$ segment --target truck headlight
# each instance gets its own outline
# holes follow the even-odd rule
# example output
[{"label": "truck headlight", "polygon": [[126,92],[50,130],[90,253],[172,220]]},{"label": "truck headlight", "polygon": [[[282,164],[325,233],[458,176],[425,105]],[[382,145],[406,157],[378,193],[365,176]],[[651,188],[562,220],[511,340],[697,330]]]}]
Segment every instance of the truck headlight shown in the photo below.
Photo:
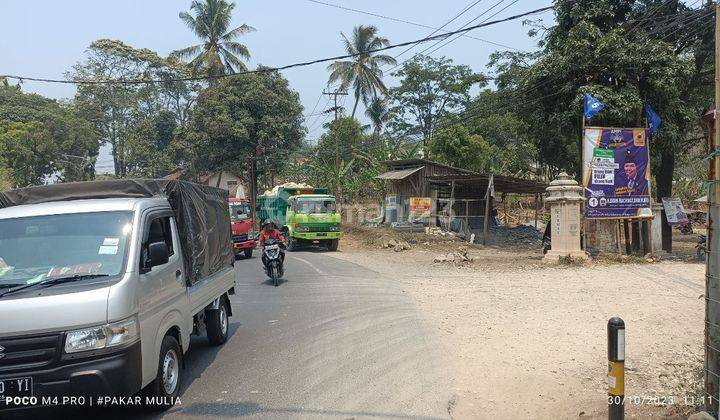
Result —
[{"label": "truck headlight", "polygon": [[101,326],[71,331],[66,334],[65,353],[72,353],[109,348],[136,341],[139,336],[138,331],[138,326],[136,316],[119,322]]},{"label": "truck headlight", "polygon": [[330,226],[330,231],[337,232],[341,230],[340,226],[332,226],[331,228]]}]

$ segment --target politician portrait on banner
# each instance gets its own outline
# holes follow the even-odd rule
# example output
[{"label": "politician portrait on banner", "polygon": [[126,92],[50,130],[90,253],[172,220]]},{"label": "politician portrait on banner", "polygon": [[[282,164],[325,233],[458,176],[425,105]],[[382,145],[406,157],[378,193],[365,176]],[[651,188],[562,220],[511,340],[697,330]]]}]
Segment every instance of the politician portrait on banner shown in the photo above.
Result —
[{"label": "politician portrait on banner", "polygon": [[591,127],[584,130],[583,161],[583,179],[585,203],[585,218],[629,218],[638,217],[649,212],[650,202],[649,182],[650,178],[649,154],[645,129],[618,129]]}]

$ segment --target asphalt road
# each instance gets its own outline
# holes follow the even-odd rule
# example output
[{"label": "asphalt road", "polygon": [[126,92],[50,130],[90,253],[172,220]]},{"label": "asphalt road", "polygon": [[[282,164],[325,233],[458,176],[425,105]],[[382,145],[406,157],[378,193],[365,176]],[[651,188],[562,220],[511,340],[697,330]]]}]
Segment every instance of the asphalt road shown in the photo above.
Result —
[{"label": "asphalt road", "polygon": [[275,288],[264,276],[259,257],[236,262],[237,293],[232,299],[233,314],[229,340],[223,347],[210,347],[204,337],[194,337],[187,355],[181,403],[160,417],[171,419],[194,418],[339,418],[344,419],[383,418],[391,419],[418,418],[424,419],[447,418],[452,392],[437,341],[422,321],[421,316],[398,282],[388,281],[388,273],[381,274],[332,257],[326,251],[287,252],[285,281]]}]

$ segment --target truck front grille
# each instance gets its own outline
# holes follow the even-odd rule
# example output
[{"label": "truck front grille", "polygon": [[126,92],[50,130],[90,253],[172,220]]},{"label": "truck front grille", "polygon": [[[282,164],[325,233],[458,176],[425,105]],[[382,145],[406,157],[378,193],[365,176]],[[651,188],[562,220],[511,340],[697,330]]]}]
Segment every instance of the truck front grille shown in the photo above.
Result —
[{"label": "truck front grille", "polygon": [[332,226],[340,226],[337,224],[301,224],[301,226],[309,228],[309,232],[330,232]]},{"label": "truck front grille", "polygon": [[244,235],[233,235],[233,242],[243,242],[248,240],[248,235],[246,234],[242,234]]},{"label": "truck front grille", "polygon": [[61,333],[48,334],[5,338],[0,338],[0,373],[18,369],[23,369],[40,367],[52,363],[61,350]]}]

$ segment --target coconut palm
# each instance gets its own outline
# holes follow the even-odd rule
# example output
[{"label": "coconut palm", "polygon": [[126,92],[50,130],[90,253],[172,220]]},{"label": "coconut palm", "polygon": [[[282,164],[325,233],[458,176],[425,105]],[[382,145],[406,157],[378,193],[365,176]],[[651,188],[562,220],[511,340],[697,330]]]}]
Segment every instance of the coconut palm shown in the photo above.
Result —
[{"label": "coconut palm", "polygon": [[360,25],[354,28],[352,39],[348,39],[345,34],[341,34],[348,55],[355,55],[351,60],[334,62],[327,67],[330,72],[329,84],[339,83],[339,90],[346,90],[352,85],[354,92],[355,102],[351,116],[354,117],[360,99],[367,105],[369,101],[380,93],[385,94],[388,90],[382,81],[383,73],[380,66],[387,65],[395,65],[396,61],[393,57],[386,55],[376,55],[370,51],[389,45],[389,40],[377,36],[377,27]]},{"label": "coconut palm", "polygon": [[386,99],[379,97],[374,97],[370,102],[366,109],[365,114],[371,122],[373,126],[373,137],[377,140],[379,137],[382,130],[391,117],[391,112],[388,107]]},{"label": "coconut palm", "polygon": [[225,0],[193,0],[190,9],[194,12],[194,16],[187,12],[180,12],[179,17],[202,41],[202,43],[175,51],[171,55],[180,58],[191,58],[190,65],[196,73],[206,75],[211,78],[211,84],[214,79],[223,74],[246,70],[246,66],[240,58],[249,59],[250,53],[247,47],[235,40],[238,36],[254,31],[254,28],[244,24],[232,30],[228,30],[231,23],[232,13],[236,3],[229,3]]}]

